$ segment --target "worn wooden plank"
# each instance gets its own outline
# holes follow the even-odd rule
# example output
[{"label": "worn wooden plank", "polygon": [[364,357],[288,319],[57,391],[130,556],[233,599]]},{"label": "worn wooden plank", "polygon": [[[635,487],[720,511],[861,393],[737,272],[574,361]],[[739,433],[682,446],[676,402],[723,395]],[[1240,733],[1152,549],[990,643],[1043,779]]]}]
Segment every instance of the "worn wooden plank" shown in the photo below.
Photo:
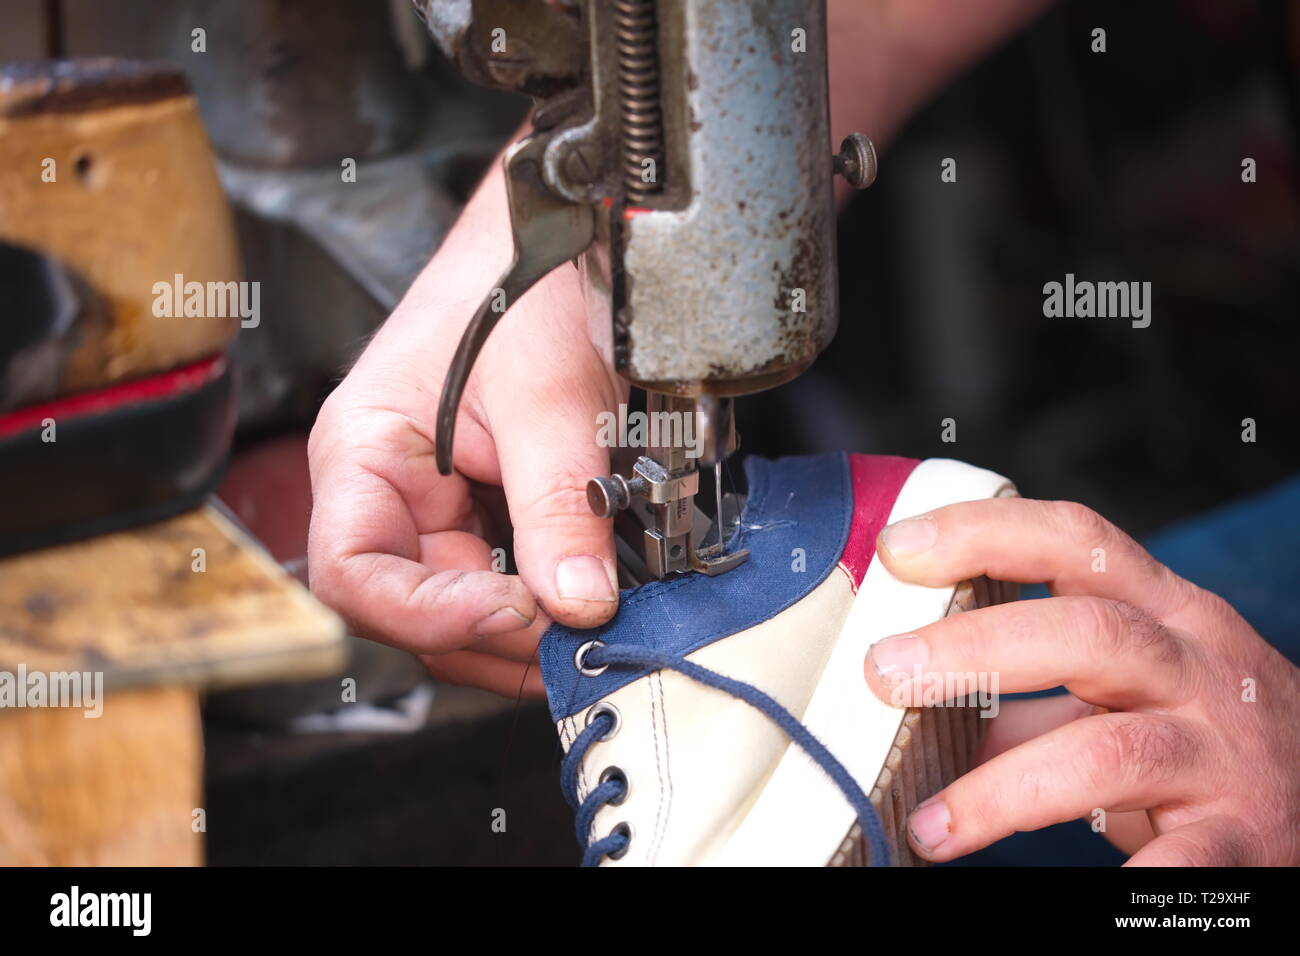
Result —
[{"label": "worn wooden plank", "polygon": [[206,686],[232,686],[291,677],[321,676],[343,665],[343,624],[228,519],[209,506],[162,522],[89,540],[0,560],[0,670],[15,671],[20,663],[30,671],[103,671],[108,689],[179,683]]}]

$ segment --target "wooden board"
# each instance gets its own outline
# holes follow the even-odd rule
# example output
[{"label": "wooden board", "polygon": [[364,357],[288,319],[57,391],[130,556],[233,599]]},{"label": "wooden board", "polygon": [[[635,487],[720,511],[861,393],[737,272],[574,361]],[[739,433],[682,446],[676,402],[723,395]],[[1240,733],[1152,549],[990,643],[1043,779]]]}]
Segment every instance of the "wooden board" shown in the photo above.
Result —
[{"label": "wooden board", "polygon": [[343,624],[212,505],[166,521],[85,541],[0,560],[0,672],[12,683],[19,672],[100,672],[105,693],[91,717],[82,708],[0,708],[0,865],[197,865],[203,859],[203,746],[199,710],[199,689],[336,673],[344,661]]},{"label": "wooden board", "polygon": [[0,671],[16,672],[19,663],[31,671],[103,671],[107,690],[176,683],[213,687],[328,674],[342,666],[344,625],[227,518],[210,505],[166,521],[81,542],[0,560]]}]

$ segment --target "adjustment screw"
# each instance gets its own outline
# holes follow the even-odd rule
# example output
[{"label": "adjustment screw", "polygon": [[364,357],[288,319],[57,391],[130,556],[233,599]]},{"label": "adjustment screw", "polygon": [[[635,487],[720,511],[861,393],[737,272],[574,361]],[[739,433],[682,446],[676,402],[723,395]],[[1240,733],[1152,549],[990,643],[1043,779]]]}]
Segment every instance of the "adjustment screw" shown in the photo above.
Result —
[{"label": "adjustment screw", "polygon": [[878,165],[876,150],[870,139],[862,133],[852,133],[842,141],[840,152],[833,156],[833,170],[842,176],[854,188],[860,190],[869,186],[877,179]]},{"label": "adjustment screw", "polygon": [[620,474],[607,477],[597,477],[589,480],[586,491],[588,504],[595,515],[602,518],[610,518],[619,511],[629,507],[631,494],[625,479]]}]

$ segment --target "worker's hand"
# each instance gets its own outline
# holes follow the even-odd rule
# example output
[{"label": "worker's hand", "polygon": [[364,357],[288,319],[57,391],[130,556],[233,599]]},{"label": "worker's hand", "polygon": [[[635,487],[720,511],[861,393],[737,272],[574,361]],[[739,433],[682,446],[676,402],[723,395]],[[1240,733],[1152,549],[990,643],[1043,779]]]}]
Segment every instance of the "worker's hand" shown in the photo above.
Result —
[{"label": "worker's hand", "polygon": [[[579,275],[573,265],[562,266],[508,310],[478,358],[461,405],[455,437],[453,476],[440,476],[434,458],[435,417],[442,383],[463,328],[509,263],[511,244],[501,173],[495,168],[437,254],[319,414],[309,444],[314,503],[309,542],[311,588],[349,621],[355,632],[420,654],[436,677],[512,695],[543,693],[533,657],[548,617],[579,628],[599,625],[618,607],[611,522],[595,518],[585,500],[588,478],[609,472],[608,451],[596,444],[596,415],[621,401],[618,380],[591,343]],[[510,523],[518,576],[493,571],[493,547],[511,548]]]},{"label": "worker's hand", "polygon": [[[343,614],[357,632],[420,653],[437,677],[509,693],[542,693],[532,658],[547,616],[577,628],[602,624],[617,610],[611,524],[590,514],[584,495],[587,478],[608,472],[608,453],[595,445],[597,413],[615,408],[623,388],[591,344],[580,281],[570,265],[554,272],[509,310],[481,353],[461,406],[454,452],[455,476],[439,477],[434,461],[435,415],[443,379],[464,326],[507,267],[512,245],[499,162],[473,197],[453,232],[319,415],[309,446],[314,502],[308,555],[311,586],[322,599]],[[976,10],[962,0],[874,0],[871,4],[835,0],[829,28],[834,147],[849,130],[866,129],[883,146],[895,128],[936,86],[1032,16],[1048,0],[989,0]],[[513,546],[519,577],[492,572],[491,545],[507,544],[510,536],[492,520],[503,517],[501,486],[514,530]]]},{"label": "worker's hand", "polygon": [[1175,575],[1110,523],[1078,504],[997,498],[953,505],[884,529],[877,553],[896,577],[936,587],[986,574],[997,580],[1049,583],[1054,597],[965,612],[873,646],[866,665],[867,679],[877,695],[897,706],[921,702],[915,695],[947,674],[997,673],[1002,693],[1034,691],[1064,685],[1071,695],[1004,703],[980,755],[984,762],[913,811],[910,838],[918,853],[934,861],[951,860],[1013,833],[1080,818],[1105,822],[1105,833],[1139,865],[1300,864],[1300,672],[1264,641],[1225,601]]}]

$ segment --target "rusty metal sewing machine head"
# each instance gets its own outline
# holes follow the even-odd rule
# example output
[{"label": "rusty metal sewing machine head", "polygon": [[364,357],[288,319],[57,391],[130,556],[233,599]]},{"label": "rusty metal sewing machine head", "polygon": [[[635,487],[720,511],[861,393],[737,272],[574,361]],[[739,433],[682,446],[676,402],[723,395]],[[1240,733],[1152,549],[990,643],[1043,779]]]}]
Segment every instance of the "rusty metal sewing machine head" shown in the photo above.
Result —
[{"label": "rusty metal sewing machine head", "polygon": [[449,473],[456,409],[473,361],[496,321],[536,280],[568,260],[580,259],[593,306],[591,333],[622,377],[646,391],[648,415],[691,416],[691,446],[674,438],[646,448],[626,477],[593,478],[587,493],[594,511],[608,517],[626,508],[643,520],[644,559],[634,579],[691,570],[718,574],[744,561],[745,552],[726,553],[720,499],[717,538],[705,549],[695,506],[700,466],[716,465],[735,449],[733,398],[785,383],[805,370],[831,339],[838,324],[832,174],[838,171],[860,188],[874,179],[875,153],[865,136],[850,136],[839,155],[830,157],[825,0],[414,0],[442,49],[471,80],[536,97],[532,132],[507,153],[505,163],[515,247],[515,261],[468,326],[444,386],[438,419],[437,456],[440,469]]}]

